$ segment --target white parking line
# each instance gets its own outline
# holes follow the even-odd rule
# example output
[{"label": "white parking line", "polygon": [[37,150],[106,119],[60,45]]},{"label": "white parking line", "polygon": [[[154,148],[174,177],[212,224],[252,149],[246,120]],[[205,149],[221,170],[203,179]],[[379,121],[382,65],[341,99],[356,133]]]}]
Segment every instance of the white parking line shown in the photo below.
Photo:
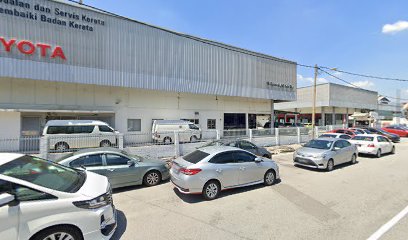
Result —
[{"label": "white parking line", "polygon": [[408,214],[408,205],[406,208],[399,213],[389,221],[380,228],[373,234],[366,240],[377,240],[388,231],[403,218]]}]

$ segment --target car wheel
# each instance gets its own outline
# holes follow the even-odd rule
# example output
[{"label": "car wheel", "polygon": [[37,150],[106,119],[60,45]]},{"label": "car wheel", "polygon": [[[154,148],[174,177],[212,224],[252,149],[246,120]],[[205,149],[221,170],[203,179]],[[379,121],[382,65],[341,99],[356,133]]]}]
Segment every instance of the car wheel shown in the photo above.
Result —
[{"label": "car wheel", "polygon": [[331,159],[330,159],[327,164],[326,170],[329,172],[333,170],[334,168],[334,161]]},{"label": "car wheel", "polygon": [[190,138],[190,142],[194,143],[198,141],[196,140],[198,140],[196,136],[193,136]]},{"label": "car wheel", "polygon": [[53,227],[42,231],[33,236],[32,240],[48,240],[55,239],[74,240],[83,240],[83,237],[80,231],[73,227],[65,226],[56,226],[58,227]]},{"label": "car wheel", "polygon": [[217,198],[220,192],[220,184],[216,181],[209,181],[204,185],[203,192],[202,191],[203,197],[207,200],[212,200]]},{"label": "car wheel", "polygon": [[378,149],[377,154],[376,152],[376,157],[379,158],[381,157],[382,153],[381,154],[381,149]]},{"label": "car wheel", "polygon": [[157,185],[161,180],[161,176],[160,172],[156,171],[150,171],[145,175],[143,179],[144,185],[149,187]]},{"label": "car wheel", "polygon": [[350,164],[356,164],[357,160],[357,158],[355,154],[353,154],[350,162],[352,163]]},{"label": "car wheel", "polygon": [[100,147],[110,147],[111,145],[110,141],[106,140],[105,140],[100,143]]},{"label": "car wheel", "polygon": [[166,144],[171,144],[172,143],[172,139],[169,137],[165,137],[163,141],[165,145]]},{"label": "car wheel", "polygon": [[264,178],[264,183],[266,186],[270,186],[274,184],[276,179],[275,172],[273,170],[269,170],[265,173]]},{"label": "car wheel", "polygon": [[395,154],[395,146],[393,146],[392,149],[391,154]]},{"label": "car wheel", "polygon": [[69,149],[69,145],[68,144],[64,142],[59,142],[61,143],[57,143],[55,146],[55,150],[59,152],[64,152]]}]

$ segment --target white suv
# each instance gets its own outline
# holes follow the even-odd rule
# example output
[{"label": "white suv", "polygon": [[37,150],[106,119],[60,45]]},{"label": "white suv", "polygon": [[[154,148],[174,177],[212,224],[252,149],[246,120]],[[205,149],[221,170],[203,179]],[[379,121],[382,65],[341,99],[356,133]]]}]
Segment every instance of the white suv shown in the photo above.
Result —
[{"label": "white suv", "polygon": [[85,171],[71,169],[52,162],[28,155],[2,153],[0,157],[0,231],[1,239],[13,240],[24,239],[36,240],[53,239],[78,240],[93,240],[110,239],[116,228],[116,212],[113,205],[110,185],[106,177]]}]

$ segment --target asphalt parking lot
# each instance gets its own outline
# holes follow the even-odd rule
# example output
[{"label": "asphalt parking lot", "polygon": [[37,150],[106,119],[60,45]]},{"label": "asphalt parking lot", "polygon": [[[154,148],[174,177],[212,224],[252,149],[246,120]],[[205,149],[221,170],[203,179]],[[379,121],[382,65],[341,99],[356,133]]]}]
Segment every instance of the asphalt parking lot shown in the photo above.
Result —
[{"label": "asphalt parking lot", "polygon": [[[367,239],[400,212],[408,206],[408,140],[396,145],[397,154],[384,156],[380,159],[360,155],[357,165],[345,165],[337,167],[333,172],[327,172],[296,167],[292,163],[292,154],[283,154],[273,157],[279,163],[282,180],[269,188],[262,185],[226,191],[221,194],[220,198],[212,201],[204,201],[200,196],[179,194],[169,182],[151,188],[135,187],[119,189],[114,195],[115,205],[119,211],[119,225],[117,231],[112,239],[164,239],[168,240],[193,239],[294,239]],[[392,240],[399,239],[404,240],[408,239],[408,217],[404,217],[379,239]]]}]

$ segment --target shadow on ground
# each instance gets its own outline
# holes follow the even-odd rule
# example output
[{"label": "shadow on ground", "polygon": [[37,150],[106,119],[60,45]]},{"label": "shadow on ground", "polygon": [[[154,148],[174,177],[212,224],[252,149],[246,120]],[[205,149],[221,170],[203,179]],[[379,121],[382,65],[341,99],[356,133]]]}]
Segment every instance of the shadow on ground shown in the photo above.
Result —
[{"label": "shadow on ground", "polygon": [[[218,198],[219,199],[227,197],[231,195],[234,195],[252,191],[255,190],[268,187],[273,187],[276,185],[281,183],[281,179],[277,179],[279,180],[276,180],[275,184],[271,186],[266,186],[262,184],[253,185],[253,186],[244,187],[229,189],[222,191],[219,195],[217,199],[213,200],[211,201],[217,201]],[[173,188],[174,193],[182,200],[187,203],[194,204],[194,203],[198,203],[206,201],[202,195],[200,194],[184,194],[179,192],[177,188]]]},{"label": "shadow on ground", "polygon": [[117,240],[121,239],[122,236],[126,230],[127,226],[127,219],[125,215],[122,211],[118,210],[117,211],[117,228],[114,234],[111,239],[112,240]]}]

